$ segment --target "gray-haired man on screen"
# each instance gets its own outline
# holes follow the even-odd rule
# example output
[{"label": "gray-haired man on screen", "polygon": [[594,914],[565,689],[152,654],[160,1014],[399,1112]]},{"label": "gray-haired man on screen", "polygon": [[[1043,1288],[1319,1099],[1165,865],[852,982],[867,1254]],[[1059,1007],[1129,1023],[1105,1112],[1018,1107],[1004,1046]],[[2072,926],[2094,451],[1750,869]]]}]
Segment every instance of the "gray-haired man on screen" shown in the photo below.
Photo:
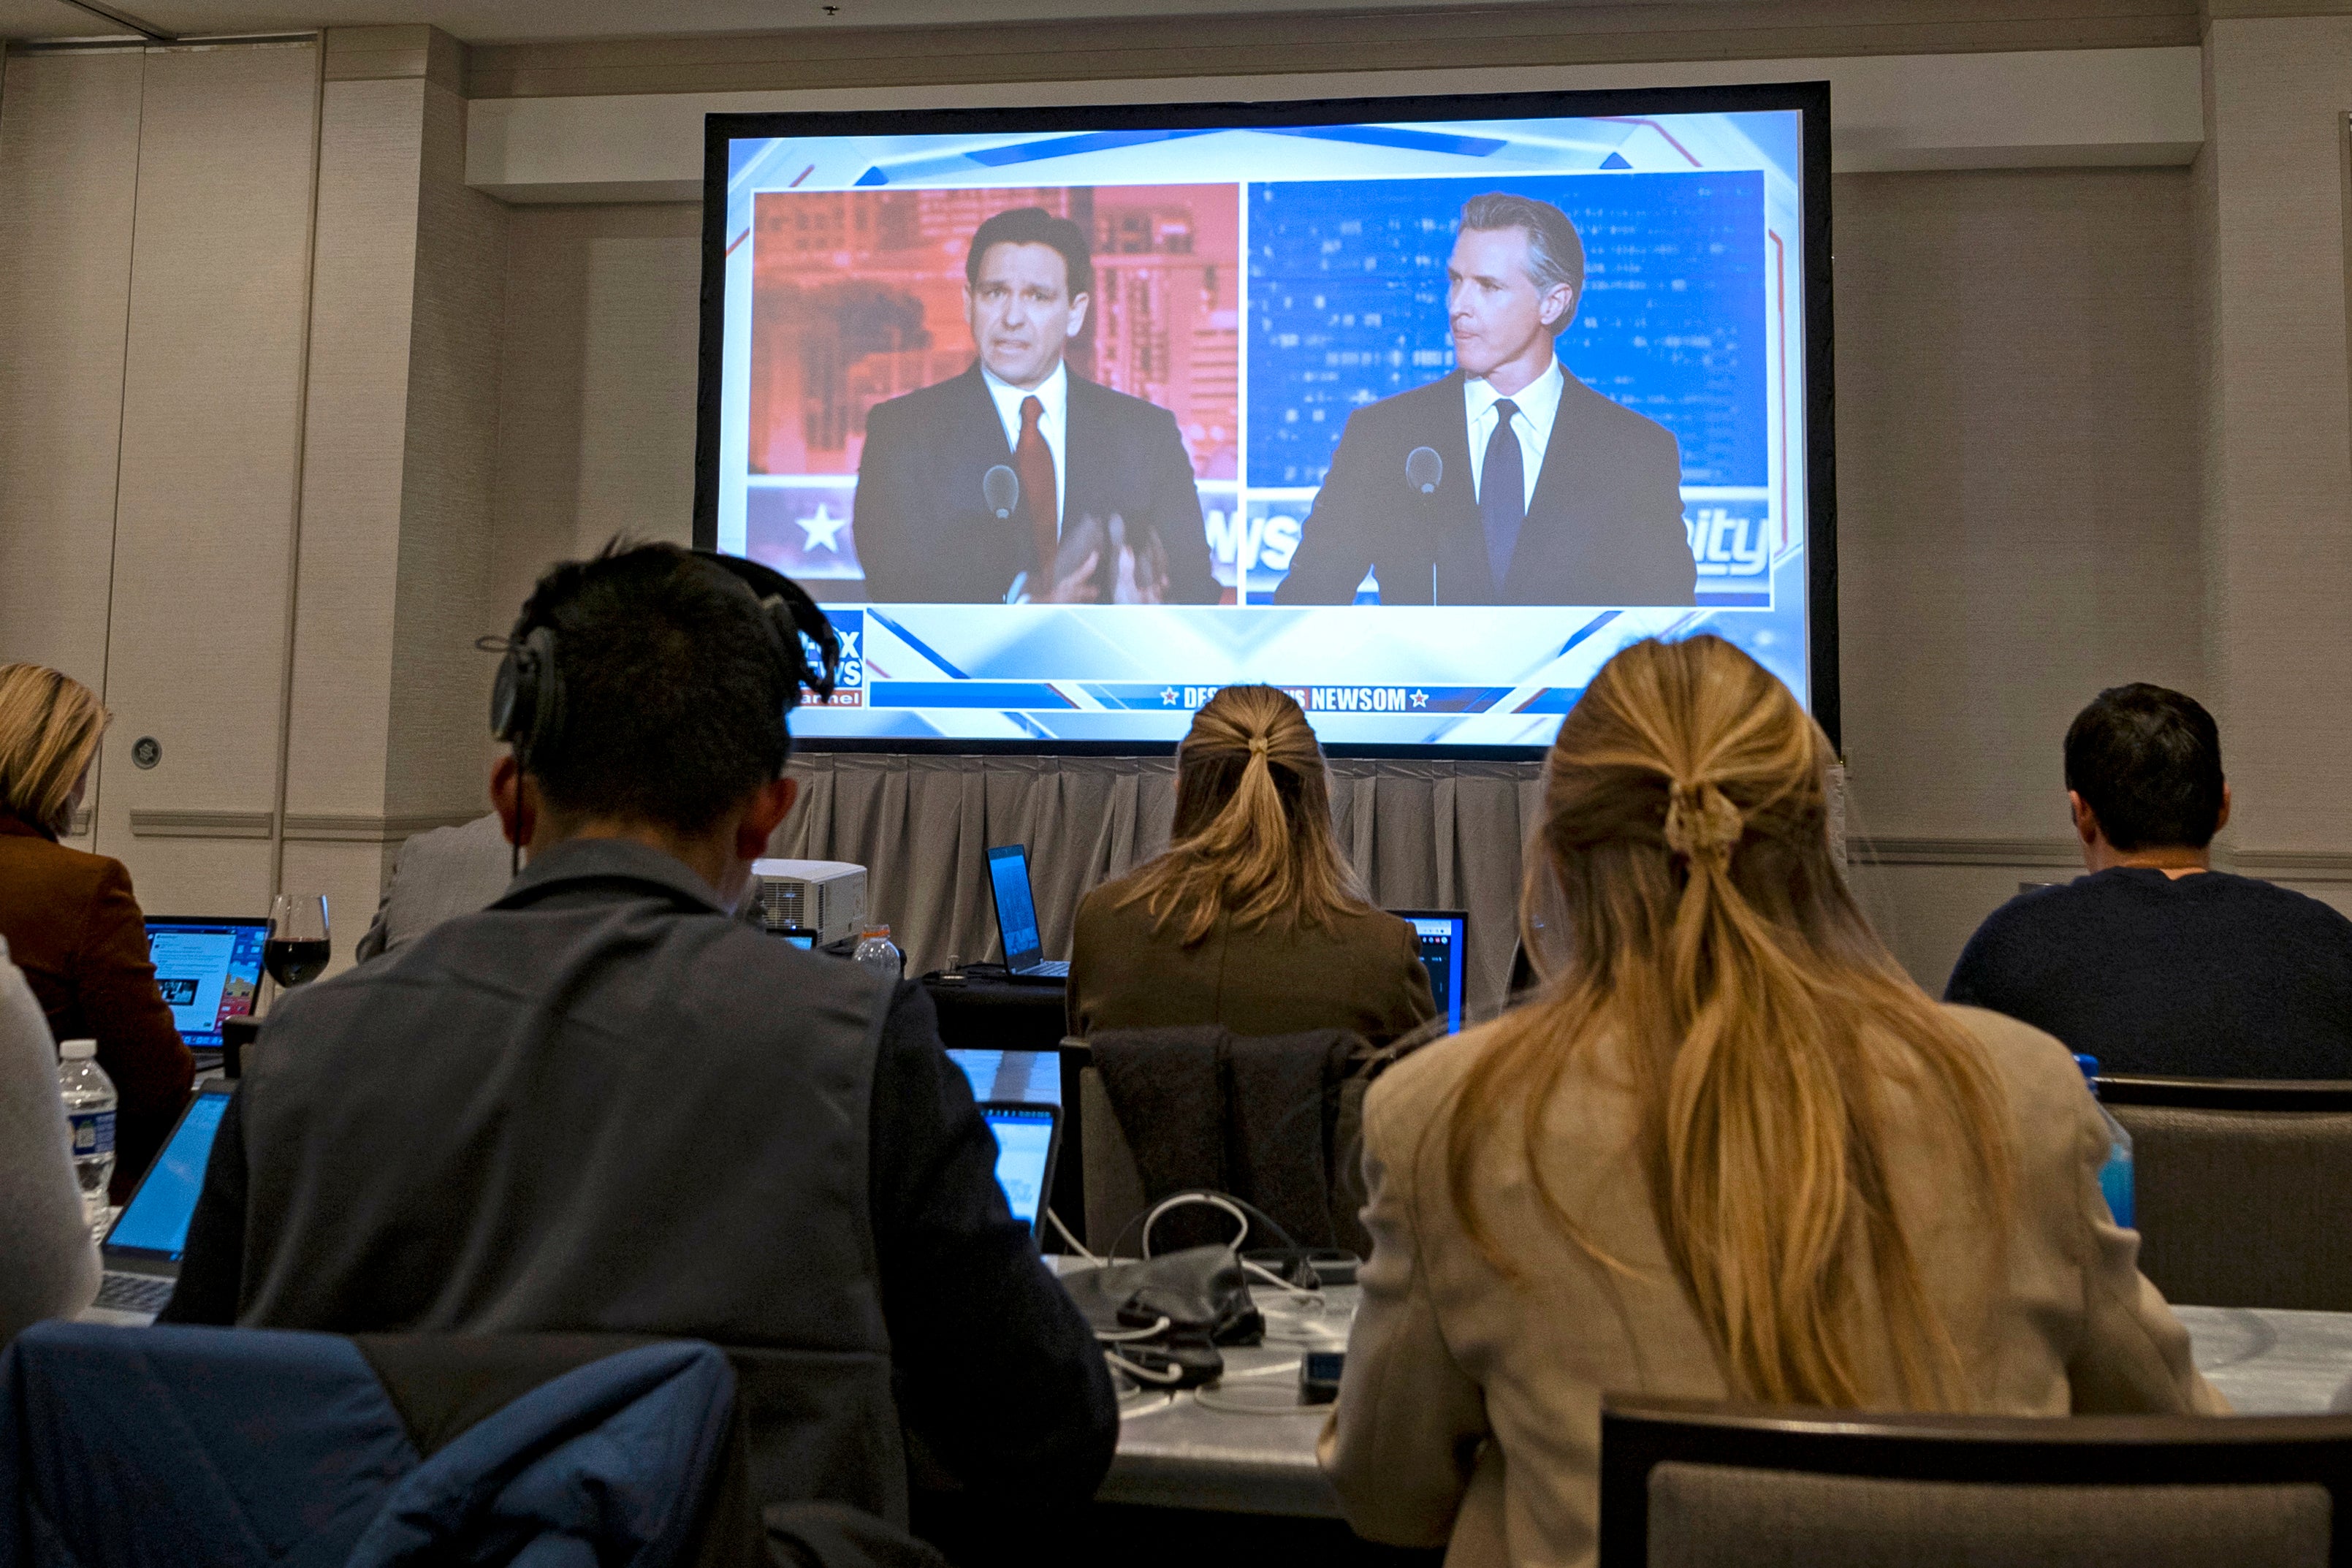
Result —
[{"label": "gray-haired man on screen", "polygon": [[1557,358],[1556,337],[1573,319],[1585,285],[1583,247],[1574,225],[1557,205],[1504,193],[1486,193],[1465,203],[1448,267],[1448,315],[1457,369],[1439,381],[1363,407],[1351,415],[1276,603],[1349,603],[1368,571],[1376,574],[1382,604],[1691,605],[1696,573],[1681,516],[1679,447],[1671,432],[1569,376]]}]

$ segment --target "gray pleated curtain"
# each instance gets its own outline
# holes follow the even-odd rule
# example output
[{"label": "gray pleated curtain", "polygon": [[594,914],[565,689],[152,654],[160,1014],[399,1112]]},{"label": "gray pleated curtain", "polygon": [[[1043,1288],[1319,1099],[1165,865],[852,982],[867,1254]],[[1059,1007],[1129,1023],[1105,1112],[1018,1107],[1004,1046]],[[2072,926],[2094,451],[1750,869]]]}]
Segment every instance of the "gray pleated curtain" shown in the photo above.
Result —
[{"label": "gray pleated curtain", "polygon": [[[870,918],[888,921],[915,973],[962,961],[1001,959],[986,876],[985,848],[1013,842],[1028,846],[1041,930],[1048,955],[1067,954],[1076,908],[1084,892],[1148,859],[1167,845],[1175,798],[1172,758],[996,757],[809,753],[793,759],[803,799],[771,845],[773,855],[856,862],[867,867]],[[1516,939],[1522,842],[1535,821],[1540,789],[1538,763],[1347,761],[1333,762],[1334,809],[1339,842],[1376,902],[1386,908],[1465,909],[1469,914],[1466,1004],[1474,1010],[1500,998]]]}]

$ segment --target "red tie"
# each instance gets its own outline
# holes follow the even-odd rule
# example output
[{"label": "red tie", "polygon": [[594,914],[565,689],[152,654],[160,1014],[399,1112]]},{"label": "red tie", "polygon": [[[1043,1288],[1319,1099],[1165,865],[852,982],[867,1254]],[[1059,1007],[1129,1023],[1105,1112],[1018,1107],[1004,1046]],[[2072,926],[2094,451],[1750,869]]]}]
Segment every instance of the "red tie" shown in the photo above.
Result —
[{"label": "red tie", "polygon": [[1033,601],[1043,602],[1055,587],[1054,573],[1059,535],[1055,469],[1052,453],[1041,431],[1042,403],[1035,395],[1025,396],[1021,406],[1022,430],[1013,455],[1015,471],[1021,486],[1023,503],[1028,511],[1034,542],[1036,565],[1029,591]]}]

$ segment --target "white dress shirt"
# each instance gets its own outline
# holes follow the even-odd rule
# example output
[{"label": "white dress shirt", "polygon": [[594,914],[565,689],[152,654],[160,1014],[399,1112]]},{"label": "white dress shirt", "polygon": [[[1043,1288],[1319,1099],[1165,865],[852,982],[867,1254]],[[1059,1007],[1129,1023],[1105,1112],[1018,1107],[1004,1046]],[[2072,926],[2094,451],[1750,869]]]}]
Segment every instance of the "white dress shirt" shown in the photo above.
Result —
[{"label": "white dress shirt", "polygon": [[[1510,397],[1517,411],[1511,422],[1521,449],[1525,507],[1530,510],[1549,441],[1564,389],[1564,374],[1556,357],[1535,381]],[[1494,432],[1496,416],[1495,407],[1501,396],[1485,377],[1465,377],[1464,384],[1474,495],[1482,496],[1484,458]]]},{"label": "white dress shirt", "polygon": [[1017,453],[1022,426],[1022,405],[1028,396],[1036,395],[1043,406],[1038,426],[1053,458],[1056,489],[1054,511],[1059,531],[1062,499],[1066,495],[1066,437],[1068,375],[1066,362],[1058,362],[1050,375],[1036,389],[1024,390],[1001,379],[982,365],[983,379],[1002,421],[1009,449]]}]

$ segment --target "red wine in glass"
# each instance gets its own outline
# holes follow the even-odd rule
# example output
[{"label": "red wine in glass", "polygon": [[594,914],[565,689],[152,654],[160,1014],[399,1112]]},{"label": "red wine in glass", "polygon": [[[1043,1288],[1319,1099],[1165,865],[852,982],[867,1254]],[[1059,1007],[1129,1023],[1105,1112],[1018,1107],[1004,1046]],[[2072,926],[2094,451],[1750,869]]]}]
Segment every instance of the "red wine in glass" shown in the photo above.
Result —
[{"label": "red wine in glass", "polygon": [[320,895],[278,894],[273,901],[269,930],[263,947],[264,967],[281,990],[293,988],[316,979],[328,966],[331,953],[325,898]]},{"label": "red wine in glass", "polygon": [[289,988],[304,984],[318,977],[330,963],[331,944],[326,938],[295,938],[281,940],[274,937],[265,940],[263,957],[268,973],[281,987]]}]

